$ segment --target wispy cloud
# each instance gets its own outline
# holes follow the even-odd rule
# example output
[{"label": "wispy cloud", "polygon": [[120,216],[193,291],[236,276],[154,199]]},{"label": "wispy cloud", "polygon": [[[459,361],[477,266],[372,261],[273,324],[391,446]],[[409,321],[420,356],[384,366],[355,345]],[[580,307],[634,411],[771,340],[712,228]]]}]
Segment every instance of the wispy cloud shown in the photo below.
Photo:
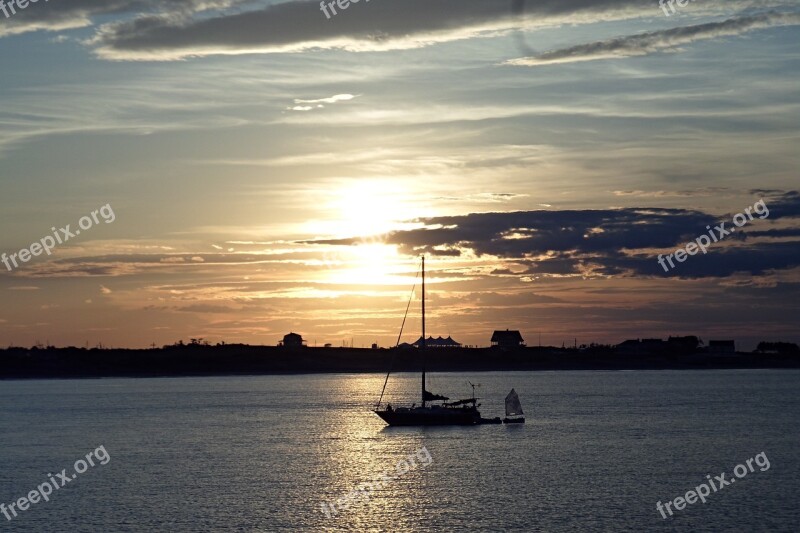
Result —
[{"label": "wispy cloud", "polygon": [[0,37],[40,30],[57,31],[91,26],[93,17],[108,16],[120,16],[133,13],[156,12],[176,20],[197,12],[228,7],[238,3],[243,3],[243,0],[172,0],[165,2],[154,0],[71,0],[67,2],[52,2],[36,5],[32,3],[25,10],[20,10],[12,17],[0,24]]},{"label": "wispy cloud", "polygon": [[504,64],[520,66],[536,66],[648,55],[659,52],[674,52],[679,51],[678,47],[698,41],[738,35],[768,27],[800,24],[800,14],[771,12],[763,14],[733,18],[723,21],[676,28],[622,37],[564,48],[544,53],[537,56],[508,60]]},{"label": "wispy cloud", "polygon": [[338,94],[333,96],[325,98],[308,100],[300,99],[294,99],[295,103],[302,104],[310,104],[327,103],[332,104],[341,101],[346,101],[351,100],[357,96],[350,94]]},{"label": "wispy cloud", "polygon": [[[530,3],[521,10],[508,0],[397,0],[371,3],[368,9],[352,9],[332,23],[324,17],[316,0],[300,0],[269,5],[262,9],[191,20],[149,15],[130,21],[115,22],[103,25],[89,43],[100,57],[113,60],[172,60],[218,54],[277,53],[322,49],[341,49],[353,51],[378,51],[406,49],[518,29],[569,23],[585,23],[606,20],[620,20],[652,15],[654,6],[637,0],[569,0]],[[711,7],[728,9],[743,2],[709,2]]]},{"label": "wispy cloud", "polygon": [[338,94],[333,96],[325,98],[305,100],[307,99],[295,99],[294,102],[296,105],[287,109],[298,111],[308,111],[317,108],[324,108],[324,104],[333,104],[342,101],[348,101],[357,97],[359,95],[345,94]]}]

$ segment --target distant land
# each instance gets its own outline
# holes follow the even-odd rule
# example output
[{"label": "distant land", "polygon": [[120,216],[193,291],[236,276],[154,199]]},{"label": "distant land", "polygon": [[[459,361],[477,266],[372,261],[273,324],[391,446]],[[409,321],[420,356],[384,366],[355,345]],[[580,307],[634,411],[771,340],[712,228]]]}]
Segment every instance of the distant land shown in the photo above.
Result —
[{"label": "distant land", "polygon": [[[149,349],[14,347],[0,350],[0,379],[36,379],[126,377],[157,377],[337,373],[419,372],[423,363],[420,350],[410,345],[390,349],[378,348],[257,346],[241,344],[208,344],[194,338],[191,344],[178,344]],[[793,343],[761,343],[755,352],[735,352],[731,346],[692,346],[691,336],[661,341],[656,339],[632,340],[615,346],[595,345],[576,347],[547,347],[431,348],[425,351],[425,366],[428,371],[441,372],[587,370],[800,368],[800,349]]]}]

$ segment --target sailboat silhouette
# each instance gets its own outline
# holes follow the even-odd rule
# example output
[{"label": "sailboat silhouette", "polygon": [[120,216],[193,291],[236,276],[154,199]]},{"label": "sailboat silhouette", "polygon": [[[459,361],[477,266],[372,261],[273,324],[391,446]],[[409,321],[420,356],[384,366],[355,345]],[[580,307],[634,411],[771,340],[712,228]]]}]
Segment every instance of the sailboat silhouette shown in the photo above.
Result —
[{"label": "sailboat silhouette", "polygon": [[480,424],[482,420],[476,398],[457,400],[450,403],[448,397],[432,393],[426,390],[426,380],[425,357],[426,353],[425,338],[425,258],[423,255],[421,268],[422,276],[422,292],[421,296],[422,316],[422,341],[419,348],[423,360],[421,376],[421,405],[417,406],[393,408],[389,403],[385,409],[380,408],[380,398],[374,413],[391,426],[435,426],[458,425],[473,425]]}]

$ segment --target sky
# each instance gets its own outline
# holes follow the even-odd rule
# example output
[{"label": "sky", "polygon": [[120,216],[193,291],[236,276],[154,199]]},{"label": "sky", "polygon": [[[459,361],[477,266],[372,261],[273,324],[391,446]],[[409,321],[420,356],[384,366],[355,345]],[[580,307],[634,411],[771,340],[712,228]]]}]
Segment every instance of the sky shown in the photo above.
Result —
[{"label": "sky", "polygon": [[[163,0],[46,0],[21,6],[0,6],[0,246],[7,264],[0,262],[0,345],[147,347],[191,339],[275,345],[289,330],[301,333],[310,345],[394,346],[423,253],[427,257],[427,332],[471,345],[487,346],[493,329],[519,329],[528,344],[617,343],[629,338],[699,335],[703,340],[736,339],[740,349],[753,349],[759,340],[799,342],[800,292],[800,1],[691,0],[685,4],[618,0],[371,0],[322,7],[317,1]],[[417,288],[403,340],[412,341],[420,335]]]}]

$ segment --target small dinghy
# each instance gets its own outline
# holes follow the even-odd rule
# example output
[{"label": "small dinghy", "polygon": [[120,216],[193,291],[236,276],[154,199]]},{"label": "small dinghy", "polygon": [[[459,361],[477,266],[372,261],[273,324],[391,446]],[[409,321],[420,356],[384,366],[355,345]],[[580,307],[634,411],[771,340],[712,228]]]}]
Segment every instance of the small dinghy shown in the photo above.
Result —
[{"label": "small dinghy", "polygon": [[510,424],[518,424],[525,423],[524,415],[519,398],[514,389],[512,389],[505,399],[506,418],[503,419],[503,423]]}]

